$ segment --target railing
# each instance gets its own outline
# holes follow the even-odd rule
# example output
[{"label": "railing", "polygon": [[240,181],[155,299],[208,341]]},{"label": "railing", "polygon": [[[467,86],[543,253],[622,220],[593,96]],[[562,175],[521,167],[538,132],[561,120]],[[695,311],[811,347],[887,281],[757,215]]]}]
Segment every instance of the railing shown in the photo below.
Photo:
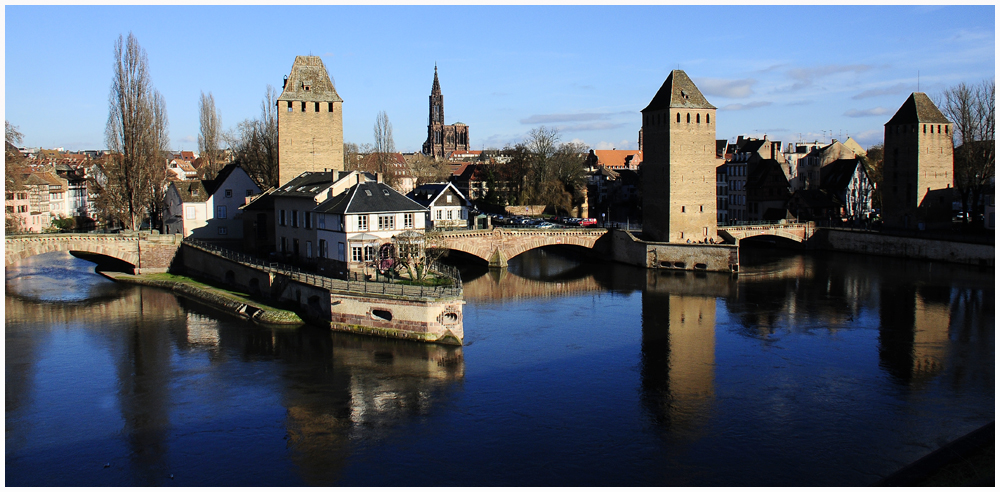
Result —
[{"label": "railing", "polygon": [[717,223],[717,227],[744,227],[767,226],[801,226],[805,223],[793,220],[779,220],[777,221],[734,221],[729,223],[721,222]]},{"label": "railing", "polygon": [[300,282],[337,292],[348,292],[370,294],[399,295],[405,297],[434,298],[462,296],[462,283],[457,268],[435,263],[430,266],[432,270],[447,276],[454,282],[452,286],[431,286],[409,285],[384,281],[374,281],[363,278],[352,280],[337,279],[302,270],[298,267],[264,260],[260,258],[187,237],[182,243],[258,270],[279,274]]}]

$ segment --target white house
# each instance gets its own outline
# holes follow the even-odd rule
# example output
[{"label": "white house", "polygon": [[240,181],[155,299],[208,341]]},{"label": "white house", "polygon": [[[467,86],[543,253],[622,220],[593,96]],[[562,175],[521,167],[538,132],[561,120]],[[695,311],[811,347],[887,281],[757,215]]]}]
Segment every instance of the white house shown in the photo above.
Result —
[{"label": "white house", "polygon": [[334,274],[342,274],[352,271],[364,271],[367,265],[376,260],[379,249],[385,244],[393,242],[393,238],[401,234],[424,233],[426,208],[381,182],[368,181],[359,183],[339,194],[325,200],[315,208],[319,266],[321,270]]},{"label": "white house", "polygon": [[838,198],[845,206],[840,216],[845,219],[859,220],[868,218],[873,211],[873,205],[874,187],[868,176],[864,166],[860,159],[856,158],[834,160],[822,169],[821,189]]},{"label": "white house", "polygon": [[245,198],[252,195],[260,194],[260,188],[238,164],[231,164],[221,168],[215,180],[187,180],[171,181],[166,192],[166,207],[164,219],[164,232],[169,234],[181,233],[186,237],[211,240],[218,242],[242,241],[243,226],[240,208],[245,202]]},{"label": "white house", "polygon": [[317,254],[315,248],[317,244],[316,230],[317,223],[313,209],[320,203],[329,198],[338,195],[348,188],[362,182],[379,180],[377,175],[356,171],[323,171],[321,172],[304,172],[271,192],[274,201],[275,227],[275,247],[284,260],[296,263],[312,264],[316,262]]},{"label": "white house", "polygon": [[469,201],[451,182],[446,183],[422,184],[406,195],[429,210],[428,226],[432,228],[468,228],[468,216],[470,205]]}]

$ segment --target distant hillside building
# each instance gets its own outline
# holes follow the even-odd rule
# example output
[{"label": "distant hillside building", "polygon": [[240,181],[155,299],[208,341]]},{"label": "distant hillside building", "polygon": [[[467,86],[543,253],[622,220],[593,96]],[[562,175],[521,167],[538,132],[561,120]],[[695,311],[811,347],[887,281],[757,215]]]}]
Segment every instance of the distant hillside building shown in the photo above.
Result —
[{"label": "distant hillside building", "polygon": [[715,122],[716,107],[710,104],[683,70],[673,70],[647,107],[642,110],[643,158],[642,196],[643,200],[643,234],[648,240],[676,242],[697,242],[715,238],[717,234],[716,169],[719,164],[716,158]]},{"label": "distant hillside building", "polygon": [[926,94],[914,91],[885,126],[884,144],[883,184],[881,190],[883,223],[888,226],[912,229],[917,228],[950,226],[951,206],[953,199],[953,145],[951,124]]},{"label": "distant hillside building", "polygon": [[421,152],[436,159],[442,159],[457,151],[469,151],[469,127],[463,123],[457,122],[452,125],[445,125],[443,97],[438,79],[437,66],[435,65],[434,79],[429,101],[428,135]]},{"label": "distant hillside building", "polygon": [[338,94],[320,57],[316,56],[296,56],[291,72],[285,79],[282,92],[277,100],[279,185],[284,184],[306,171],[344,170],[342,100]]}]

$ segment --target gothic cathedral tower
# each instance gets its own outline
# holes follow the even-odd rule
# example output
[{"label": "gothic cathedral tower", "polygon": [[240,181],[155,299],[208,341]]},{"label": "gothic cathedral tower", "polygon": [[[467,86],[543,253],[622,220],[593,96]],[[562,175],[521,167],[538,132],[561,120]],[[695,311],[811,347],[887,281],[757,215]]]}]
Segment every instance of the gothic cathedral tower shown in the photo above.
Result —
[{"label": "gothic cathedral tower", "polygon": [[325,169],[344,170],[342,100],[339,96],[320,57],[316,56],[296,56],[291,72],[285,80],[282,92],[277,101],[279,186],[306,171],[321,171]]},{"label": "gothic cathedral tower", "polygon": [[443,97],[438,77],[437,67],[435,63],[434,79],[430,96],[427,140],[423,143],[422,153],[437,159],[445,157],[453,151],[469,151],[468,126],[460,122],[450,125],[444,125],[444,108]]},{"label": "gothic cathedral tower", "polygon": [[953,176],[953,145],[951,124],[926,94],[914,91],[885,126],[884,139],[883,181],[881,189],[882,206],[881,215],[886,226],[914,229],[921,226],[930,227],[950,226]]},{"label": "gothic cathedral tower", "polygon": [[646,240],[666,242],[698,242],[717,238],[716,191],[716,154],[715,127],[716,107],[710,104],[683,70],[673,70],[647,107],[642,112],[643,163],[642,168],[643,206],[643,235]]}]

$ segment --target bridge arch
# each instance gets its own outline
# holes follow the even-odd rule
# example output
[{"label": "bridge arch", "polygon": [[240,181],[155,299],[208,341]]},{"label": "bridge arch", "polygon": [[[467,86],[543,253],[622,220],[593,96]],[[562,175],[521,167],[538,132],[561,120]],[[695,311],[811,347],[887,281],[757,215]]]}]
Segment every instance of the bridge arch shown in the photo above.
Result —
[{"label": "bridge arch", "polygon": [[5,266],[11,265],[32,256],[57,251],[69,252],[78,251],[111,257],[129,263],[134,267],[138,265],[139,260],[138,251],[138,238],[134,238],[130,241],[119,237],[111,237],[80,235],[60,235],[18,236],[10,236],[5,239]]},{"label": "bridge arch", "polygon": [[9,236],[5,237],[5,267],[32,256],[50,252],[84,252],[113,258],[129,264],[139,274],[141,270],[152,271],[165,271],[174,257],[181,242],[180,235],[163,235],[144,233],[135,234],[52,234]]}]

